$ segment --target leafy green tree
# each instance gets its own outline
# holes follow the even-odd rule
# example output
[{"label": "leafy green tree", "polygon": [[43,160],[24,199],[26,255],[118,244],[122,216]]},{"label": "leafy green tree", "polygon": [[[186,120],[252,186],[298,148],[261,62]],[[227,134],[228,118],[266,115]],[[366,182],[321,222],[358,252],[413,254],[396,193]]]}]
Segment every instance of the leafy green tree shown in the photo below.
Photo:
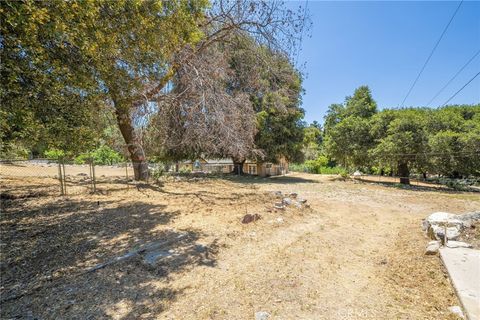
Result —
[{"label": "leafy green tree", "polygon": [[304,136],[302,144],[302,152],[304,156],[305,160],[311,160],[316,159],[320,155],[321,147],[323,141],[323,137],[321,127],[318,123],[315,122],[304,128]]},{"label": "leafy green tree", "polygon": [[325,138],[325,151],[329,157],[345,167],[352,166],[359,168],[364,166],[368,166],[369,162],[369,150],[373,144],[373,140],[370,134],[370,130],[371,120],[354,116],[350,116],[340,122],[329,131]]},{"label": "leafy green tree", "polygon": [[396,117],[388,125],[385,136],[377,140],[377,145],[371,150],[371,154],[380,165],[387,166],[396,167],[401,183],[406,184],[410,184],[409,176],[412,167],[420,167],[425,161],[429,149],[428,144],[428,134],[425,124],[426,118],[424,113],[414,109],[405,109],[396,113]]},{"label": "leafy green tree", "polygon": [[375,101],[372,96],[371,91],[368,86],[361,86],[356,89],[352,97],[347,97],[345,104],[345,111],[343,117],[355,116],[361,118],[369,118],[377,113],[377,105]]},{"label": "leafy green tree", "polygon": [[[1,1],[0,13],[2,22],[1,31],[2,83],[6,84],[0,95],[6,106],[2,108],[2,115],[17,121],[13,127],[8,121],[2,122],[2,138],[9,139],[32,137],[29,133],[38,133],[44,124],[53,124],[52,119],[58,119],[60,125],[69,113],[65,108],[73,96],[76,100],[75,107],[90,117],[75,117],[77,125],[95,115],[96,101],[103,100],[113,109],[118,126],[134,164],[136,180],[143,180],[147,175],[142,132],[137,124],[147,122],[149,106],[152,102],[164,98],[174,78],[185,62],[202,53],[212,45],[223,42],[230,34],[244,32],[254,35],[256,42],[267,42],[275,49],[295,47],[304,25],[293,10],[287,10],[279,3],[270,1],[242,2],[216,1],[212,5],[206,0],[143,1],[139,0],[97,1]],[[49,109],[52,104],[61,109],[60,113]],[[50,118],[44,121],[38,121],[39,114]],[[61,126],[53,125],[44,129],[55,129]],[[68,130],[61,135],[66,136],[73,132]],[[74,136],[80,137],[74,129]],[[42,114],[42,108],[48,112]]]},{"label": "leafy green tree", "polygon": [[374,142],[370,132],[371,123],[370,118],[376,114],[377,110],[377,106],[372,96],[368,86],[361,86],[355,90],[353,96],[346,98],[345,105],[335,104],[330,106],[325,119],[325,149],[330,158],[332,158],[346,167],[352,165],[355,167],[361,167],[368,166],[370,161],[369,156],[369,149],[373,146]]}]

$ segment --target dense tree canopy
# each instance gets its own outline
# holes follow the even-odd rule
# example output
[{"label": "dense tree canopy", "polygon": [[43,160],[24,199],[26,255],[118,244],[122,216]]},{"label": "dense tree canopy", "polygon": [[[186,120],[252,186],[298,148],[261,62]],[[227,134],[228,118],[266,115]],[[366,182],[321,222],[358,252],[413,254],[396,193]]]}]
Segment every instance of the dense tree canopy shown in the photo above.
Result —
[{"label": "dense tree canopy", "polygon": [[[5,1],[1,2],[0,12],[2,21],[0,43],[2,63],[1,73],[3,86],[0,92],[2,101],[2,119],[2,138],[8,146],[24,140],[45,141],[40,136],[51,136],[55,142],[64,147],[76,136],[81,141],[91,141],[91,135],[99,131],[95,123],[99,113],[113,112],[119,129],[135,166],[135,179],[145,179],[145,157],[143,129],[144,123],[150,123],[148,114],[155,109],[155,104],[170,99],[177,80],[183,77],[182,72],[199,72],[193,68],[200,57],[205,60],[212,58],[209,54],[236,34],[249,34],[254,42],[284,53],[292,53],[303,33],[305,15],[285,7],[280,1],[191,1],[187,0],[165,1],[156,0],[82,1]],[[212,90],[216,86],[200,86],[194,89],[205,91]],[[69,144],[74,148],[82,149],[80,144]],[[204,78],[213,70],[205,70]],[[192,96],[199,95],[191,89]],[[175,102],[178,107],[183,103]],[[61,138],[68,143],[62,144]]]},{"label": "dense tree canopy", "polygon": [[364,86],[357,89],[352,97],[347,97],[345,104],[335,104],[330,106],[325,118],[325,142],[323,149],[328,156],[343,166],[367,171],[389,172],[401,176],[401,183],[409,183],[409,175],[413,172],[424,174],[438,174],[451,177],[480,176],[480,130],[480,105],[449,106],[437,109],[415,108],[384,110],[379,112],[368,88]]}]

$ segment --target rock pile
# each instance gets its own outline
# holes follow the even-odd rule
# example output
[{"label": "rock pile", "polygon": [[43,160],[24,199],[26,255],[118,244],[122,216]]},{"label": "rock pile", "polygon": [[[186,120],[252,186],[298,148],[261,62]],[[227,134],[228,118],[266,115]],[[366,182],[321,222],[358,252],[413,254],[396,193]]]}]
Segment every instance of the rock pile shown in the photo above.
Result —
[{"label": "rock pile", "polygon": [[273,207],[277,210],[284,210],[288,207],[293,205],[295,207],[300,209],[304,207],[308,207],[307,203],[306,205],[307,200],[302,198],[299,198],[297,193],[291,192],[293,193],[284,194],[280,191],[276,191],[273,193],[276,198],[280,200],[281,198],[281,202],[275,202]]},{"label": "rock pile", "polygon": [[471,247],[469,244],[457,241],[449,241],[451,240],[455,240],[459,238],[463,230],[472,226],[475,221],[480,221],[480,211],[478,211],[457,215],[445,212],[436,212],[427,217],[422,223],[422,228],[432,240],[427,246],[425,253],[428,255],[437,253],[441,244],[442,244],[454,247]]}]

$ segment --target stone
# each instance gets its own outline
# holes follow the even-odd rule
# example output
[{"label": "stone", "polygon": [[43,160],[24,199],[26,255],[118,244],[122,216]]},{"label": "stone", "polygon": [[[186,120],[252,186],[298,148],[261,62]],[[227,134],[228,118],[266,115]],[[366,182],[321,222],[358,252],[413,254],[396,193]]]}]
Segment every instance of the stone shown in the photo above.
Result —
[{"label": "stone", "polygon": [[437,254],[440,248],[440,241],[430,241],[427,246],[426,248],[425,255],[433,255]]},{"label": "stone", "polygon": [[465,317],[462,310],[460,306],[452,306],[448,308],[448,310],[462,319],[465,319]]},{"label": "stone", "polygon": [[289,197],[294,199],[297,198],[298,194],[293,192],[289,194]]},{"label": "stone", "polygon": [[244,224],[247,224],[258,220],[262,217],[258,214],[246,214],[243,218],[241,222]]},{"label": "stone", "polygon": [[474,247],[472,245],[465,242],[457,241],[448,241],[446,246],[449,248],[470,248]]},{"label": "stone", "polygon": [[444,212],[435,212],[428,216],[426,220],[430,225],[437,224],[441,224],[447,222],[447,220],[456,218],[456,215],[450,213]]},{"label": "stone", "polygon": [[282,203],[285,205],[291,205],[292,203],[292,199],[287,197],[285,197],[282,199]]},{"label": "stone", "polygon": [[301,204],[305,204],[307,201],[307,200],[302,198],[298,198],[297,201],[297,202]]},{"label": "stone", "polygon": [[474,211],[476,212],[471,212],[459,215],[456,218],[463,221],[467,220],[476,221],[480,221],[480,211]]},{"label": "stone", "polygon": [[[457,239],[460,235],[460,229],[457,225],[453,227],[447,227],[447,240],[453,240]],[[436,239],[440,240],[444,238],[445,234],[445,227],[443,226],[433,225],[432,224],[431,229],[436,238]]]},{"label": "stone", "polygon": [[275,222],[280,224],[284,222],[284,219],[281,217],[279,217],[275,220],[277,221]]},{"label": "stone", "polygon": [[268,312],[264,311],[260,311],[255,313],[255,320],[266,320],[270,318],[270,314]]},{"label": "stone", "polygon": [[85,173],[78,173],[77,176],[89,176]]},{"label": "stone", "polygon": [[281,191],[275,191],[274,194],[275,196],[280,198],[280,197],[284,196],[283,195]]},{"label": "stone", "polygon": [[275,209],[280,210],[285,210],[285,206],[282,204],[278,204],[277,202],[274,206]]}]

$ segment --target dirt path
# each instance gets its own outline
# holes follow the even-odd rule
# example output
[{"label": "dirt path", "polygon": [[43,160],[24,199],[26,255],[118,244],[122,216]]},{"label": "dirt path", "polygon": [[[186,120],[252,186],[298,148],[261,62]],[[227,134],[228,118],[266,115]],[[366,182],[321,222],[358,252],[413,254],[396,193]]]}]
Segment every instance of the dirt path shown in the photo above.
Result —
[{"label": "dirt path", "polygon": [[[423,249],[426,242],[420,231],[420,220],[434,210],[471,210],[479,204],[478,197],[464,199],[432,192],[416,194],[409,190],[400,190],[359,183],[346,182],[344,186],[332,182],[328,176],[295,176],[314,181],[288,184],[259,184],[260,190],[271,191],[297,192],[308,200],[313,211],[302,217],[285,217],[289,226],[282,226],[273,232],[261,229],[251,232],[251,240],[229,247],[219,258],[218,268],[206,270],[201,274],[202,282],[187,292],[183,299],[173,304],[165,318],[170,319],[181,317],[250,319],[258,311],[267,311],[276,319],[418,319],[455,318],[446,311],[446,305],[457,303],[452,291],[445,280],[437,258],[423,257]],[[429,291],[436,288],[423,287],[442,283],[442,296]],[[195,280],[187,275],[178,281],[181,287]],[[425,268],[420,272],[414,268]]]}]

